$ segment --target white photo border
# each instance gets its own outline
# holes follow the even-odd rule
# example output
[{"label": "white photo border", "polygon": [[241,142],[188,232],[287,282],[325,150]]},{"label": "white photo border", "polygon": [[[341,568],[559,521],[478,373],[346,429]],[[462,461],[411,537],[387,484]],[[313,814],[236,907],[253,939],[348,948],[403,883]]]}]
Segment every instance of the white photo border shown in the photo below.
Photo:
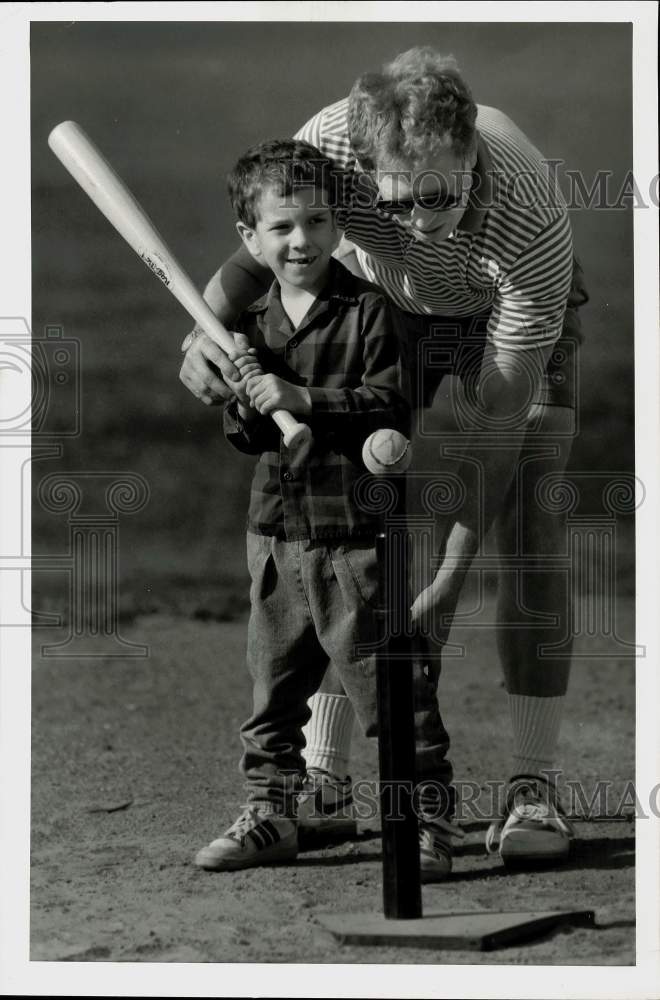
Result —
[{"label": "white photo border", "polygon": [[[3,994],[54,995],[180,996],[521,997],[640,998],[658,995],[660,946],[658,892],[660,885],[660,839],[657,819],[637,821],[637,964],[633,967],[543,967],[489,966],[250,965],[29,962],[30,629],[0,628],[0,713],[1,819],[0,984]],[[0,10],[0,58],[2,117],[10,139],[3,144],[3,235],[0,316],[31,317],[29,30],[34,21],[244,21],[257,20],[334,21],[410,21],[411,6],[398,3],[187,3],[65,3],[5,3]],[[660,773],[660,745],[658,735],[659,566],[658,525],[659,474],[658,213],[656,207],[635,213],[636,463],[642,474],[647,497],[637,514],[637,635],[648,651],[637,672],[637,789],[645,794],[657,784]],[[653,3],[476,3],[417,3],[414,8],[416,21],[546,21],[633,22],[634,116],[634,177],[657,177],[657,6]],[[2,489],[2,510],[30,495],[29,484],[4,481]],[[0,387],[19,409],[31,389],[0,374]],[[9,605],[15,573],[0,573],[0,597]],[[10,468],[0,446],[0,475]],[[30,511],[23,511],[29,537]]]}]

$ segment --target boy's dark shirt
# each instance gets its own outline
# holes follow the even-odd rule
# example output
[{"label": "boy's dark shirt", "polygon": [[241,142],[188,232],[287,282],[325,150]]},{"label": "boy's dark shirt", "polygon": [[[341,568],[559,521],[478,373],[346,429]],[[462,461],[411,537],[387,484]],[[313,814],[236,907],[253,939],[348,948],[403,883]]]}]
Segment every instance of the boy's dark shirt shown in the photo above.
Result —
[{"label": "boy's dark shirt", "polygon": [[332,258],[328,281],[300,325],[294,329],[282,306],[279,285],[275,281],[267,294],[243,313],[234,328],[247,335],[264,370],[310,390],[312,412],[307,418],[314,436],[310,450],[295,455],[286,448],[272,419],[260,416],[248,426],[239,418],[235,399],[224,406],[224,428],[228,440],[241,451],[260,456],[253,476],[247,530],[258,534],[273,535],[286,540],[372,538],[379,529],[379,512],[368,502],[370,477],[361,460],[362,443],[375,429],[390,427],[409,433],[409,406],[402,392],[396,312],[378,287],[356,277]]}]

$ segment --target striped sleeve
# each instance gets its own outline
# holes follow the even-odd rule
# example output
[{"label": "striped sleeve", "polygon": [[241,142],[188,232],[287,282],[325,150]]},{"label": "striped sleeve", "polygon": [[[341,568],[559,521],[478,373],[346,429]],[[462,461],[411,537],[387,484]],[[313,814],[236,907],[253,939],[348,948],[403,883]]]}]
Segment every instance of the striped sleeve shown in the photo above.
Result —
[{"label": "striped sleeve", "polygon": [[322,110],[313,117],[294,134],[294,139],[310,143],[321,149],[321,123],[323,114]]},{"label": "striped sleeve", "polygon": [[318,148],[323,155],[329,157],[337,167],[335,192],[336,222],[339,228],[343,230],[347,220],[347,211],[351,201],[351,195],[355,179],[355,158],[351,152],[347,124],[348,99],[346,98],[321,110],[299,129],[294,138],[311,143]]},{"label": "striped sleeve", "polygon": [[343,169],[350,168],[354,165],[354,159],[351,154],[347,122],[348,100],[347,98],[323,109],[314,116],[295,134],[294,138],[314,144],[324,155],[334,160],[338,167]]},{"label": "striped sleeve", "polygon": [[533,239],[508,270],[499,286],[488,325],[488,339],[497,346],[519,350],[549,347],[559,338],[571,282],[573,260],[571,231],[567,213],[562,213]]}]

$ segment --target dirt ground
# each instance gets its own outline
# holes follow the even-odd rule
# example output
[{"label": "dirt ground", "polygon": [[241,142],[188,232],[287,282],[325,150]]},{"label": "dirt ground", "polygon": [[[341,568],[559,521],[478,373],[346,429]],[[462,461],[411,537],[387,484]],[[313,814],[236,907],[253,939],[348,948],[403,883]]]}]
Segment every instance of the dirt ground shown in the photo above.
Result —
[{"label": "dirt ground", "polygon": [[[55,659],[41,654],[42,644],[62,639],[62,633],[38,628],[34,633],[31,960],[139,962],[388,963],[481,963],[619,965],[634,964],[634,824],[624,821],[578,822],[572,858],[555,870],[509,873],[482,848],[485,823],[469,813],[463,817],[467,837],[458,849],[450,882],[423,888],[424,911],[594,908],[596,926],[558,931],[527,944],[488,952],[341,946],[318,924],[319,913],[381,910],[381,865],[377,822],[364,822],[357,840],[302,853],[296,864],[234,873],[205,873],[190,863],[196,851],[234,820],[242,801],[237,730],[248,711],[250,693],[243,665],[245,622],[206,622],[161,614],[142,617],[121,627],[124,638],[150,647],[147,659]],[[594,660],[579,654],[608,651],[606,639],[579,643],[562,736],[563,781],[582,780],[589,799],[597,778],[610,780],[609,809],[616,808],[627,782],[634,778],[634,662],[616,654]],[[509,747],[505,696],[496,662],[491,630],[472,630],[466,658],[444,662],[441,692],[444,719],[452,735],[456,779],[483,784],[507,777]],[[360,737],[354,743],[353,778],[376,778],[376,746]],[[451,638],[468,639],[457,627]]]}]

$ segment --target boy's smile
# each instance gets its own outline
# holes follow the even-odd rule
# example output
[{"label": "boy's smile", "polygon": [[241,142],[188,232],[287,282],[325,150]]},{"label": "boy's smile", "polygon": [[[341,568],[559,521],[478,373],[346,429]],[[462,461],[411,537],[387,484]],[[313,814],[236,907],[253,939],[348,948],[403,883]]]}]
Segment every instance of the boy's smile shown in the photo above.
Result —
[{"label": "boy's smile", "polygon": [[315,187],[302,187],[288,195],[280,194],[275,186],[264,187],[258,202],[256,227],[251,228],[239,222],[237,226],[239,233],[256,260],[270,268],[279,282],[292,288],[317,294],[325,283],[329,258],[339,242],[332,210],[326,205],[324,193]]}]

